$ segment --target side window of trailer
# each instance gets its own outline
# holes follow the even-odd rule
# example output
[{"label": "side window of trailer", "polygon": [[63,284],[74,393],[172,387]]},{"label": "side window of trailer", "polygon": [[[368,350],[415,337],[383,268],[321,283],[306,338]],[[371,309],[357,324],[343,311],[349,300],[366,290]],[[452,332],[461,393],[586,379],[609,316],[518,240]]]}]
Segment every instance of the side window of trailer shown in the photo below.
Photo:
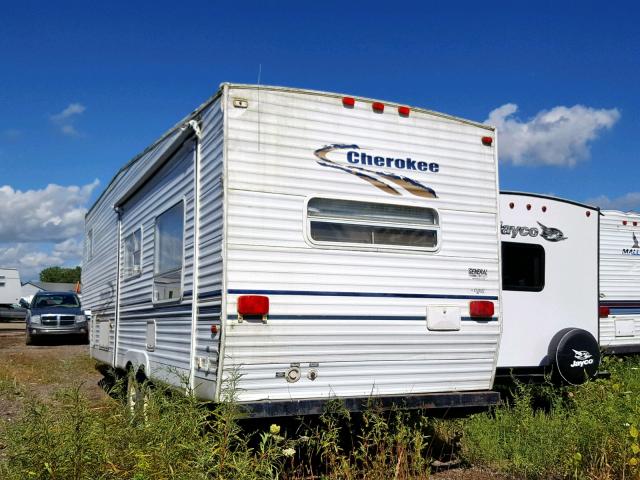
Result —
[{"label": "side window of trailer", "polygon": [[349,245],[368,248],[404,248],[418,250],[435,251],[439,243],[439,218],[437,212],[431,208],[324,198],[311,198],[307,205],[308,232],[313,243],[329,245]]},{"label": "side window of trailer", "polygon": [[544,289],[545,281],[545,250],[541,245],[510,242],[502,242],[502,282],[503,290],[539,292]]},{"label": "side window of trailer", "polygon": [[153,300],[157,302],[162,301],[177,300],[181,298],[182,292],[182,274],[184,251],[183,247],[184,241],[184,205],[182,201],[157,216],[155,226],[155,255]]},{"label": "side window of trailer", "polygon": [[142,231],[140,227],[125,237],[124,242],[124,256],[123,275],[125,279],[128,278],[139,275],[141,272],[142,237]]}]

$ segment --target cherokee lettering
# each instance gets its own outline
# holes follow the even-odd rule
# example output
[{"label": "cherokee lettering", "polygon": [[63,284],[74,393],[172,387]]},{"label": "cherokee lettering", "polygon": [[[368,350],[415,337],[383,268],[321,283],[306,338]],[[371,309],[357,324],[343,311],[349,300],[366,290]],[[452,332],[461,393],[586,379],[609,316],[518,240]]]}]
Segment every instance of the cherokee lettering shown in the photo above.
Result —
[{"label": "cherokee lettering", "polygon": [[376,156],[371,155],[361,152],[349,150],[346,155],[347,162],[350,164],[357,164],[400,169],[427,172],[438,173],[440,169],[440,165],[435,162],[417,161],[410,158],[400,158]]}]

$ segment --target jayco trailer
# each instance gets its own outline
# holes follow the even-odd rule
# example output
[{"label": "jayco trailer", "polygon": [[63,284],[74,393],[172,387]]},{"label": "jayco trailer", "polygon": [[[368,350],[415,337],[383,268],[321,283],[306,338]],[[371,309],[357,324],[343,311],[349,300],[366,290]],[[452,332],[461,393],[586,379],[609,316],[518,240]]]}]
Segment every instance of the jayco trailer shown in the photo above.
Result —
[{"label": "jayco trailer", "polygon": [[221,400],[233,383],[235,398],[257,416],[316,412],[327,398],[338,397],[355,410],[369,397],[416,406],[444,407],[487,404],[498,399],[492,388],[500,335],[499,253],[496,136],[492,127],[421,109],[329,93],[273,87],[222,84],[220,91],[120,170],[86,216],[86,247],[83,275],[84,304],[93,314],[91,353],[95,358],[121,369],[143,369],[145,376],[179,386],[186,382],[201,399]]},{"label": "jayco trailer", "polygon": [[0,268],[0,307],[6,307],[11,305],[18,304],[21,296],[21,283],[18,270],[14,268]]},{"label": "jayco trailer", "polygon": [[626,213],[618,211],[604,210],[602,214],[600,232],[600,344],[609,353],[635,353],[640,352],[640,239],[640,214],[632,212]]},{"label": "jayco trailer", "polygon": [[500,196],[500,209],[502,249],[502,286],[503,328],[498,364],[498,375],[532,377],[552,370],[564,382],[578,384],[597,373],[600,357],[598,342],[598,244],[599,212],[596,208],[557,198],[527,193],[503,192]]}]

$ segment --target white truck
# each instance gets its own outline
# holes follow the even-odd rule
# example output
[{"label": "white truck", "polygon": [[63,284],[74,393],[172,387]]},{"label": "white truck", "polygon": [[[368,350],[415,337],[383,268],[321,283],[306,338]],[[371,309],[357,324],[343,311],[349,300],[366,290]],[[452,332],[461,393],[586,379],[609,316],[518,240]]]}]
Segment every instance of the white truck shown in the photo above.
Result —
[{"label": "white truck", "polygon": [[19,272],[16,268],[0,268],[0,308],[6,308],[19,303],[21,296],[21,284]]},{"label": "white truck", "polygon": [[503,377],[541,378],[550,371],[563,383],[578,384],[597,374],[600,361],[600,351],[598,343],[598,250],[599,212],[597,208],[571,201],[532,193],[504,192],[500,194],[500,207],[502,250],[502,284],[503,328],[498,365],[498,376]]},{"label": "white truck", "polygon": [[122,168],[86,215],[86,248],[82,274],[83,303],[93,314],[90,354],[109,365],[194,391],[201,398],[220,401],[233,383],[235,399],[256,416],[317,413],[329,398],[338,397],[356,411],[373,396],[381,402],[420,407],[448,407],[493,404],[499,397],[492,389],[501,330],[496,133],[493,127],[406,105],[324,92],[251,85],[223,84],[217,93]]},{"label": "white truck", "polygon": [[602,210],[600,234],[600,344],[607,353],[619,354],[636,353],[640,351],[640,213]]},{"label": "white truck", "polygon": [[0,321],[20,320],[24,320],[26,313],[25,309],[19,306],[21,295],[21,284],[19,272],[16,268],[0,268]]}]

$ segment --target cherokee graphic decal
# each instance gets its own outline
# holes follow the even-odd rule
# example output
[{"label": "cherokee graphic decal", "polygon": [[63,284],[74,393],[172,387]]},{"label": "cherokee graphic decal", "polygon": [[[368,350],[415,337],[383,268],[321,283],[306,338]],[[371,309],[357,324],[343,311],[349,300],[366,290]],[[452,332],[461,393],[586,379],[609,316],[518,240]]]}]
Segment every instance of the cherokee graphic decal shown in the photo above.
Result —
[{"label": "cherokee graphic decal", "polygon": [[[318,158],[317,163],[325,167],[339,170],[356,176],[388,194],[402,196],[402,189],[416,196],[426,198],[437,198],[436,192],[432,189],[415,180],[405,176],[387,171],[368,169],[358,165],[364,165],[376,167],[382,167],[435,173],[439,172],[439,165],[433,162],[417,161],[407,158],[400,158],[377,156],[370,155],[360,150],[359,146],[354,144],[331,144],[315,150],[314,155]],[[345,160],[349,163],[340,163],[334,159],[327,158],[329,154],[336,151],[346,152]]]}]

